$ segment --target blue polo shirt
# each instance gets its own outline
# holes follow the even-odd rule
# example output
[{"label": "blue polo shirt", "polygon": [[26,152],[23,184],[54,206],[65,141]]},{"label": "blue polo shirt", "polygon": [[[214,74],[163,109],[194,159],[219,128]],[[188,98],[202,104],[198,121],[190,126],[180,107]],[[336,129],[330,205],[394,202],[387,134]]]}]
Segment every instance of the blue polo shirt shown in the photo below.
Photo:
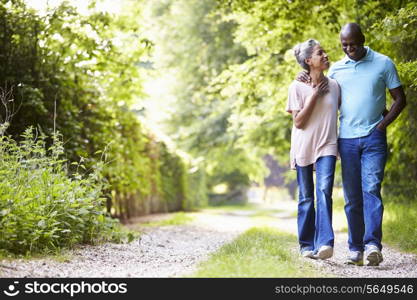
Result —
[{"label": "blue polo shirt", "polygon": [[368,50],[366,54],[361,60],[357,61],[352,60],[346,56],[346,57],[332,65],[328,72],[328,76],[336,80],[341,88],[340,124],[339,135],[340,138],[355,138],[367,136],[383,118],[382,114],[386,106],[386,88],[391,89],[398,88],[401,84],[397,71],[394,64],[390,58],[372,50],[368,47],[364,47]]}]

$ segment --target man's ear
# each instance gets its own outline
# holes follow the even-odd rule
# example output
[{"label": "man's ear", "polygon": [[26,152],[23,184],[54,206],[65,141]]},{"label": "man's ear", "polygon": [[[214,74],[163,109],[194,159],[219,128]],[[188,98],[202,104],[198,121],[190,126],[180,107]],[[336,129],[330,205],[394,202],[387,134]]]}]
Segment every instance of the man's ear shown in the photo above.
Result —
[{"label": "man's ear", "polygon": [[307,58],[303,61],[308,65],[310,65],[311,59],[312,58]]}]

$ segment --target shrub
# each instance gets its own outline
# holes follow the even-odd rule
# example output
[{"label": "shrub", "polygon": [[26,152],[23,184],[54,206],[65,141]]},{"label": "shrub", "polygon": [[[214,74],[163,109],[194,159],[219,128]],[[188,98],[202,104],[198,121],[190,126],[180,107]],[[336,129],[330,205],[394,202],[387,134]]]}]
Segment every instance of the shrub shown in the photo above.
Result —
[{"label": "shrub", "polygon": [[[77,243],[94,243],[100,241],[115,239],[120,239],[121,236],[117,229],[117,221],[110,218],[105,214],[102,195],[103,181],[100,175],[101,163],[88,175],[82,175],[78,172],[70,176],[67,170],[67,162],[63,157],[63,145],[57,133],[53,136],[51,146],[47,148],[47,138],[32,128],[28,128],[22,136],[22,141],[18,143],[5,135],[0,138],[0,247],[10,252],[21,254],[32,252],[43,252],[71,246]],[[81,163],[73,163],[76,167],[77,171],[86,168]]]}]

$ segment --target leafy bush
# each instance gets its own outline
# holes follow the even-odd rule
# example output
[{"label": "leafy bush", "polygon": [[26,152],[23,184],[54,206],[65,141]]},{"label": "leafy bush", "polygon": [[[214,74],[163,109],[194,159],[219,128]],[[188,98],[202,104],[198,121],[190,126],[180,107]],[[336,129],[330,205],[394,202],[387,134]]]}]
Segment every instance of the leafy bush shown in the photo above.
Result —
[{"label": "leafy bush", "polygon": [[[103,181],[100,175],[100,163],[87,177],[76,172],[72,177],[67,173],[67,161],[63,158],[63,145],[57,134],[52,137],[52,145],[47,148],[47,137],[37,132],[32,128],[28,128],[22,136],[22,141],[18,143],[5,135],[0,138],[0,248],[15,253],[39,252],[66,247],[79,243],[91,243],[113,239],[120,239],[121,236],[116,227],[118,221],[110,219],[104,212],[102,193]],[[75,163],[77,170],[85,168],[81,162]]]}]

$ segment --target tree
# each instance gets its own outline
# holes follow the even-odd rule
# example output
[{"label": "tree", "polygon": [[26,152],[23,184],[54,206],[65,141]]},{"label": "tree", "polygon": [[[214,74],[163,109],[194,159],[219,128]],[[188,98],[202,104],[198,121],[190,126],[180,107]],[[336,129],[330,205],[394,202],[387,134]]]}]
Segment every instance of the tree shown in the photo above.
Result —
[{"label": "tree", "polygon": [[176,83],[172,90],[175,100],[171,118],[168,122],[167,131],[175,140],[179,147],[189,153],[194,157],[202,159],[209,176],[209,185],[213,186],[222,182],[226,182],[232,190],[242,185],[248,185],[251,177],[260,177],[263,173],[262,162],[249,148],[236,142],[239,136],[238,132],[230,129],[233,108],[235,99],[223,101],[219,95],[212,92],[213,86],[212,80],[230,65],[243,62],[247,58],[246,51],[238,44],[234,43],[231,34],[235,26],[233,22],[222,20],[217,10],[216,2],[210,0],[174,1],[160,1],[151,2],[152,19],[156,20],[153,25],[152,36],[156,49],[153,60],[157,69],[161,74],[169,71],[175,73]]}]

